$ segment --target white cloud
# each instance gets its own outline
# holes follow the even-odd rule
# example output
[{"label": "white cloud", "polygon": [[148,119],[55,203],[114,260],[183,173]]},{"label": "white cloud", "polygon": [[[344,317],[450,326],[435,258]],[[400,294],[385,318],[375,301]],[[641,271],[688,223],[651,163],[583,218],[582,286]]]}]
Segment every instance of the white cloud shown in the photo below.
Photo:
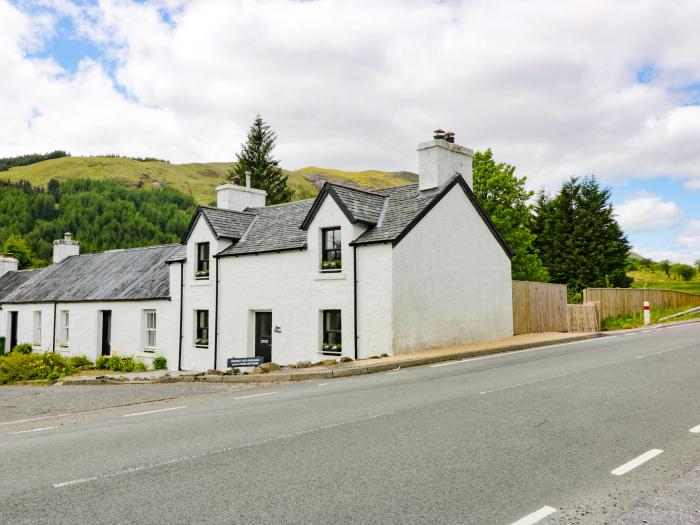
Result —
[{"label": "white cloud", "polygon": [[669,260],[673,263],[681,263],[694,265],[696,260],[700,259],[700,251],[680,250],[661,250],[657,251],[638,251],[639,254],[655,261]]},{"label": "white cloud", "polygon": [[683,189],[687,191],[699,191],[700,189],[700,178],[696,179],[693,179],[685,181],[683,185]]},{"label": "white cloud", "polygon": [[682,247],[700,250],[700,220],[691,220],[678,237],[678,242]]},{"label": "white cloud", "polygon": [[664,201],[661,197],[642,191],[632,198],[615,207],[618,220],[624,231],[648,231],[673,228],[679,225],[683,218],[682,209],[673,201]]},{"label": "white cloud", "polygon": [[[451,1],[376,2],[369,0],[330,0],[319,2],[232,0],[162,0],[158,1],[100,0],[98,7],[82,7],[67,0],[44,0],[60,13],[73,17],[80,34],[99,43],[116,62],[117,87],[100,63],[85,59],[76,73],[65,72],[53,61],[28,58],[27,53],[51,33],[46,17],[29,16],[5,0],[0,0],[0,66],[4,74],[0,87],[0,156],[62,148],[78,155],[109,152],[167,158],[176,162],[232,159],[256,112],[260,112],[279,134],[278,155],[286,168],[321,164],[340,168],[417,169],[415,145],[438,126],[455,130],[459,142],[474,148],[494,147],[497,158],[514,164],[536,185],[553,185],[567,175],[596,173],[610,183],[617,178],[664,176],[700,182],[700,106],[680,106],[682,95],[669,88],[700,79],[700,35],[694,22],[700,18],[700,2],[573,0],[569,2],[498,0],[491,2]],[[653,83],[636,84],[635,70],[650,62],[662,72]],[[161,10],[169,8],[174,25],[162,19]]]}]

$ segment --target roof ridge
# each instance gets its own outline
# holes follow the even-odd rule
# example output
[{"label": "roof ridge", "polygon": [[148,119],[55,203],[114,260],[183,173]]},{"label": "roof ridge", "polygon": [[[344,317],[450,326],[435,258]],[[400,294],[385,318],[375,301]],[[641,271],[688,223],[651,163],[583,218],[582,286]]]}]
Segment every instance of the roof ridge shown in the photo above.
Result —
[{"label": "roof ridge", "polygon": [[97,252],[83,253],[71,256],[69,257],[74,257],[95,256],[104,254],[109,253],[115,253],[131,251],[146,250],[159,248],[172,247],[179,247],[184,245],[180,243],[168,243],[166,244],[155,245],[149,246],[138,247],[124,248],[118,248]]},{"label": "roof ridge", "polygon": [[361,192],[367,194],[380,197],[385,197],[381,195],[376,193],[375,190],[364,189],[356,188],[348,186],[338,183],[330,181],[326,182],[335,187],[339,187],[353,191]]},{"label": "roof ridge", "polygon": [[308,201],[312,201],[316,199],[316,197],[311,197],[313,198],[309,198],[291,201],[288,202],[269,205],[258,207],[249,207],[245,210],[251,209],[252,210],[262,210],[271,208],[276,207],[284,206],[301,203]]},{"label": "roof ridge", "polygon": [[246,215],[256,215],[249,212],[236,210],[233,210],[226,208],[215,207],[211,206],[199,205],[198,207],[201,209],[206,209],[218,211],[222,211]]}]

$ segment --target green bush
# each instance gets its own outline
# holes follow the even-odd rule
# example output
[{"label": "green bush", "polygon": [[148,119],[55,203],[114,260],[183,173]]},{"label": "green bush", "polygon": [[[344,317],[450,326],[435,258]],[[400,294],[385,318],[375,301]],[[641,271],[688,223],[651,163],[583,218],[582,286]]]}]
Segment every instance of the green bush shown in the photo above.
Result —
[{"label": "green bush", "polygon": [[28,343],[24,343],[16,346],[11,350],[13,353],[26,355],[31,354],[32,349],[32,345]]},{"label": "green bush", "polygon": [[166,369],[167,367],[167,359],[163,356],[158,356],[153,359],[153,367],[155,370]]},{"label": "green bush", "polygon": [[104,356],[100,356],[96,359],[95,364],[95,368],[101,370],[103,370],[107,368],[107,366],[108,358]]},{"label": "green bush", "polygon": [[134,371],[139,372],[144,372],[148,370],[147,366],[142,362],[136,362],[134,365]]},{"label": "green bush", "polygon": [[70,365],[69,361],[54,353],[48,352],[41,354],[25,354],[13,352],[11,354],[0,357],[0,384],[6,384],[21,381],[40,379],[46,379],[55,380],[65,375],[75,372],[75,369]]},{"label": "green bush", "polygon": [[117,355],[113,355],[107,360],[105,368],[112,371],[120,371],[122,364],[122,358]]},{"label": "green bush", "polygon": [[85,356],[76,356],[68,358],[68,363],[73,367],[77,369],[89,369],[94,367],[93,363]]},{"label": "green bush", "polygon": [[134,361],[132,357],[126,357],[121,359],[121,362],[120,366],[118,370],[122,372],[133,372],[135,367],[135,365]]}]

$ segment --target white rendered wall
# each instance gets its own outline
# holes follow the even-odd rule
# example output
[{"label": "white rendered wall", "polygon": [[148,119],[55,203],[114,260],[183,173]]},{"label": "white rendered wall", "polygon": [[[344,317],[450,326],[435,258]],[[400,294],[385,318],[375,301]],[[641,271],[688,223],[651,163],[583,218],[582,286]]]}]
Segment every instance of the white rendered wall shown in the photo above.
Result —
[{"label": "white rendered wall", "polygon": [[423,190],[441,187],[456,174],[460,174],[465,179],[469,186],[473,188],[473,174],[472,170],[473,150],[464,147],[441,139],[437,139],[418,144],[419,162],[419,189]]},{"label": "white rendered wall", "polygon": [[413,229],[393,250],[393,316],[394,350],[399,353],[447,345],[497,339],[512,336],[512,288],[510,260],[459,186],[455,186]]},{"label": "white rendered wall", "polygon": [[392,325],[392,245],[388,244],[374,244],[357,247],[358,288],[358,341],[359,357],[364,358],[386,354],[393,355]]},{"label": "white rendered wall", "polygon": [[[220,258],[221,279],[220,294],[218,367],[225,370],[227,357],[255,356],[254,337],[254,311],[272,311],[272,327],[279,327],[279,331],[272,334],[272,360],[280,364],[288,364],[306,360],[317,361],[324,358],[320,351],[322,336],[321,310],[340,309],[342,318],[342,354],[354,358],[353,253],[349,243],[364,230],[364,226],[351,224],[332,198],[327,197],[308,229],[308,249],[266,254]],[[342,257],[343,265],[342,271],[337,273],[321,273],[321,228],[341,226]],[[369,268],[375,266],[370,255],[363,262]],[[388,340],[385,335],[377,341]]]},{"label": "white rendered wall", "polygon": [[[214,256],[229,245],[231,241],[217,240],[204,219],[200,216],[191,233],[187,243],[187,260],[184,264],[184,294],[182,328],[182,356],[181,369],[186,370],[206,370],[214,368],[214,332],[216,263]],[[195,279],[197,259],[196,245],[201,242],[210,242],[210,272],[209,279]],[[195,310],[209,310],[209,344],[207,348],[201,348],[196,345]],[[173,283],[179,283],[179,264],[172,264],[171,272],[177,271],[177,276],[171,275],[171,296],[176,303],[176,298],[174,288],[180,288]],[[174,329],[179,330],[179,320]]]},{"label": "white rendered wall", "polygon": [[[177,303],[169,300],[157,300],[153,301],[129,301],[66,303],[57,303],[56,311],[55,347],[53,343],[54,325],[54,303],[24,304],[3,304],[3,312],[18,311],[18,343],[41,343],[33,348],[34,352],[52,351],[53,347],[58,354],[65,356],[84,355],[94,361],[101,353],[101,311],[108,310],[112,311],[111,328],[111,345],[112,355],[116,354],[125,357],[133,356],[149,364],[155,355],[164,355],[168,361],[168,367],[172,369],[177,362]],[[144,310],[155,310],[157,318],[157,346],[154,352],[147,352],[145,348],[145,327]],[[64,346],[61,332],[61,312],[65,310],[69,311],[69,340]],[[34,341],[34,311],[41,311],[41,341]]]},{"label": "white rendered wall", "polygon": [[266,192],[262,190],[231,184],[226,184],[216,188],[217,194],[217,207],[235,211],[242,211],[249,207],[253,208],[258,207],[264,207],[266,203]]}]

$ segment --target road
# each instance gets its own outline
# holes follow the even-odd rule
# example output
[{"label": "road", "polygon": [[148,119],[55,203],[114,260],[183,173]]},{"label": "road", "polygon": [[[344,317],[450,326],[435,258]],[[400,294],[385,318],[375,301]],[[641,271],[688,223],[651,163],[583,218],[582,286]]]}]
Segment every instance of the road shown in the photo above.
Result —
[{"label": "road", "polygon": [[486,524],[607,523],[633,508],[641,500],[700,464],[700,323],[332,381],[286,384],[239,392],[226,392],[88,412],[40,420],[0,424],[0,523],[462,523]]}]

